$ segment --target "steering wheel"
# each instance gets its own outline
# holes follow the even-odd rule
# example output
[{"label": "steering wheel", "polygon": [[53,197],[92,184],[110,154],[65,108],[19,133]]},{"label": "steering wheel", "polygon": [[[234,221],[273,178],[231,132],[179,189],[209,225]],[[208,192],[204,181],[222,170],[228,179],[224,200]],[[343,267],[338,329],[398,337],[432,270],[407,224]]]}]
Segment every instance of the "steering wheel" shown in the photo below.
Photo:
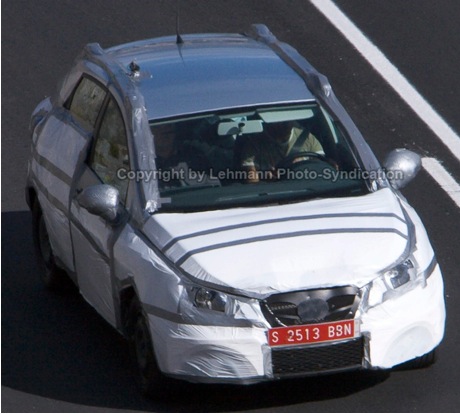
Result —
[{"label": "steering wheel", "polygon": [[278,163],[275,168],[277,169],[284,168],[284,169],[289,168],[295,165],[300,165],[304,163],[310,161],[305,159],[294,162],[298,158],[313,157],[318,159],[330,165],[335,169],[337,168],[336,164],[323,155],[315,152],[301,151],[287,156]]}]

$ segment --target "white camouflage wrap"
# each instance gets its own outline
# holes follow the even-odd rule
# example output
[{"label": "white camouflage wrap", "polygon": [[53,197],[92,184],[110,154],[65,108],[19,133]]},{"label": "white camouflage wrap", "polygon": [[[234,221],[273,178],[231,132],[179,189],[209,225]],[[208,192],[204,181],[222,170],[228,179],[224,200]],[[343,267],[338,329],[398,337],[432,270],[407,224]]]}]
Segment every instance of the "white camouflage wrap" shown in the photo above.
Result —
[{"label": "white camouflage wrap", "polygon": [[[158,213],[159,195],[156,181],[129,185],[127,201],[128,218],[118,227],[97,216],[91,216],[73,201],[76,191],[72,180],[87,155],[90,137],[81,137],[68,115],[52,113],[44,124],[38,123],[34,135],[29,180],[35,188],[45,219],[53,251],[59,262],[73,277],[86,299],[115,328],[122,330],[120,294],[127,287],[133,288],[148,318],[158,363],[164,373],[193,381],[232,381],[242,383],[272,379],[272,353],[266,336],[270,326],[261,309],[261,302],[271,295],[285,292],[345,286],[353,286],[360,291],[360,303],[355,316],[358,333],[365,338],[364,368],[388,368],[430,352],[440,343],[444,333],[445,312],[441,272],[422,223],[415,212],[397,193],[384,185],[365,196],[314,200],[292,204],[186,213]],[[135,80],[127,79],[125,86],[106,78],[109,90],[125,90],[124,115],[130,127],[130,151],[135,155],[136,169],[151,171],[155,169],[153,141],[142,96],[137,92]],[[78,64],[65,80],[57,100],[65,101],[83,71],[91,69],[104,81],[104,73],[97,65],[102,64],[114,71],[124,70],[109,60],[100,58],[102,51],[98,45],[91,45],[84,52],[87,62]],[[403,289],[403,294],[393,292],[383,285],[382,273],[410,257],[416,264],[416,279]],[[228,297],[224,312],[195,307],[191,292],[200,287],[217,291]],[[37,116],[51,107],[48,99],[36,108]],[[333,94],[322,98],[329,106],[338,105]],[[371,168],[377,166],[376,161],[370,154],[366,161]],[[362,139],[360,151],[364,154],[368,148]],[[35,140],[39,129],[41,140]]]}]

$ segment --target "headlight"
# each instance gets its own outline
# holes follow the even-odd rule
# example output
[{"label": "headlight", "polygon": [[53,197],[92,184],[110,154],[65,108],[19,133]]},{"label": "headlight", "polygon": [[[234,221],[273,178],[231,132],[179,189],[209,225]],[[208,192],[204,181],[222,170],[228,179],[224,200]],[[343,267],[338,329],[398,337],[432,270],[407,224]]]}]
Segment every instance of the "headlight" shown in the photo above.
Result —
[{"label": "headlight", "polygon": [[228,301],[228,297],[226,294],[201,287],[193,287],[191,290],[191,296],[193,303],[196,307],[201,308],[213,310],[220,312],[225,312]]},{"label": "headlight", "polygon": [[184,320],[192,324],[203,325],[249,327],[262,327],[266,328],[265,319],[260,308],[260,303],[257,299],[233,295],[209,288],[189,283],[185,283],[179,301],[179,312]]},{"label": "headlight", "polygon": [[415,279],[415,271],[413,262],[409,259],[391,269],[385,272],[384,272],[383,276],[385,279],[388,285],[391,285],[392,289],[397,289],[407,283],[411,280]]},{"label": "headlight", "polygon": [[418,286],[424,286],[426,283],[423,273],[417,274],[417,265],[415,260],[412,256],[395,266],[383,272],[380,277],[376,278],[369,284],[363,288],[364,306],[366,309],[371,308],[393,298],[399,297]]}]

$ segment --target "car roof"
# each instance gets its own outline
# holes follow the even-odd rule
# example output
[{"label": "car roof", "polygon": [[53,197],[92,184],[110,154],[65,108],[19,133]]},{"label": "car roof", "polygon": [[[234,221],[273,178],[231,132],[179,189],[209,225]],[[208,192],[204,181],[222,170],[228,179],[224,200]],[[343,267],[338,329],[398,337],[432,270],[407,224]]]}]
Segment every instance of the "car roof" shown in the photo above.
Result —
[{"label": "car roof", "polygon": [[[231,34],[182,35],[183,43],[177,44],[175,36],[139,41],[109,48],[104,50],[106,57],[122,66],[131,76],[144,98],[148,119],[157,120],[191,114],[242,107],[310,101],[315,99],[302,78],[269,47],[263,43],[243,35]],[[130,70],[130,66],[133,61],[137,66],[134,70]]]}]

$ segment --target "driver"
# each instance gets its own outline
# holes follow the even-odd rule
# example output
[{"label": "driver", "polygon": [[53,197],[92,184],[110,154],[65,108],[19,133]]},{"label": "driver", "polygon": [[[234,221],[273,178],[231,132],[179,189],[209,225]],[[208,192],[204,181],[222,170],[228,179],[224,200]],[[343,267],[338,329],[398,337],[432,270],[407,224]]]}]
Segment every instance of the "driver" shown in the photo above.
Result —
[{"label": "driver", "polygon": [[[247,183],[257,183],[260,179],[258,172],[263,172],[263,178],[269,180],[278,178],[277,166],[283,159],[292,154],[304,152],[314,152],[324,156],[324,151],[322,146],[316,137],[307,131],[297,127],[293,127],[292,123],[288,122],[265,123],[265,134],[260,134],[247,138],[242,149],[241,158],[241,165],[244,171],[248,173]],[[299,157],[299,159],[294,158],[293,164],[306,158],[304,157]]]}]

